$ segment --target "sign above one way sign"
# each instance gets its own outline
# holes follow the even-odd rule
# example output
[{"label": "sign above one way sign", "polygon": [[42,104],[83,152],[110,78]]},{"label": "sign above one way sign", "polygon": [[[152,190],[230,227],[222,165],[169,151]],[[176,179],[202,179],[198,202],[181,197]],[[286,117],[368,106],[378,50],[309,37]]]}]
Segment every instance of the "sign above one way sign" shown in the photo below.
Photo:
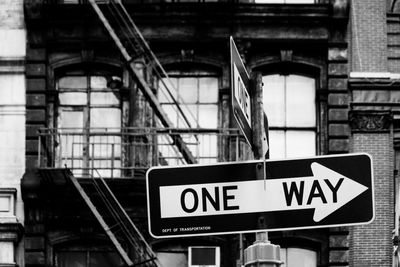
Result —
[{"label": "sign above one way sign", "polygon": [[251,98],[249,86],[250,78],[245,66],[242,60],[232,37],[230,37],[230,45],[231,67],[231,105],[234,117],[240,129],[249,145],[251,146],[253,145],[252,136],[252,127]]},{"label": "sign above one way sign", "polygon": [[[324,156],[311,158],[275,161],[255,161],[209,165],[193,165],[182,167],[152,167],[147,174],[147,190],[150,233],[155,237],[191,236],[217,234],[301,229],[362,224],[372,222],[374,215],[372,160],[367,154],[345,154],[347,155]],[[256,179],[265,171],[266,175],[265,180]]]}]

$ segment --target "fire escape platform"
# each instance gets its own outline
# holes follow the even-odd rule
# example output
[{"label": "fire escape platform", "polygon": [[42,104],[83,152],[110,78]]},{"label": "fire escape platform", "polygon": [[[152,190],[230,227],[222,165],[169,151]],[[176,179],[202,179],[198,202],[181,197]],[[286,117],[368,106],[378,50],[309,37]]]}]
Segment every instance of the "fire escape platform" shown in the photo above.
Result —
[{"label": "fire escape platform", "polygon": [[40,168],[35,172],[24,176],[21,185],[24,197],[27,198],[36,195],[36,200],[40,201],[46,208],[45,222],[49,225],[64,225],[69,229],[79,225],[89,227],[102,228],[127,266],[141,266],[152,267],[159,266],[156,257],[142,235],[142,231],[147,237],[146,214],[145,179],[119,179],[87,178],[76,178],[68,168]]},{"label": "fire escape platform", "polygon": [[[23,198],[36,199],[44,201],[54,200],[59,201],[59,203],[63,202],[80,201],[80,199],[73,199],[75,189],[72,186],[68,179],[67,175],[68,169],[62,168],[39,168],[36,172],[24,174],[21,185],[23,193]],[[107,183],[107,184],[113,192],[118,192],[118,197],[121,203],[128,203],[132,201],[138,201],[142,202],[145,201],[146,192],[145,185],[145,177],[144,175],[140,178],[122,178],[104,179]],[[79,183],[83,186],[90,186],[92,183],[92,178],[79,178]]]}]

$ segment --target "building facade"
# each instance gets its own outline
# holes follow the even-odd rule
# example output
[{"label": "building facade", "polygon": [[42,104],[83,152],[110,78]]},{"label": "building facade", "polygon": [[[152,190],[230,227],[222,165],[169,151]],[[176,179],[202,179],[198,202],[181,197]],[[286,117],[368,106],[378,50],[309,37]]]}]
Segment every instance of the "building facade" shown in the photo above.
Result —
[{"label": "building facade", "polygon": [[[391,266],[397,262],[398,218],[399,114],[400,100],[398,87],[400,79],[400,2],[393,0],[306,0],[302,1],[204,0],[134,0],[116,1],[54,0],[2,1],[0,29],[0,117],[2,128],[0,171],[0,266],[123,266],[139,252],[150,251],[165,266],[187,266],[192,247],[219,247],[221,266],[243,266],[243,249],[254,242],[254,234],[155,239],[148,233],[145,179],[145,173],[150,166],[252,160],[253,153],[240,133],[231,110],[229,36],[233,37],[249,72],[262,74],[264,108],[268,117],[270,158],[304,157],[365,151],[373,157],[375,182],[375,220],[367,225],[269,233],[270,242],[280,245],[284,266]],[[109,187],[93,182],[92,177],[104,179]],[[118,200],[114,203],[108,192],[108,187]],[[121,225],[129,227],[127,233],[120,229]]]},{"label": "building facade", "polygon": [[1,85],[0,96],[0,123],[1,127],[0,134],[1,138],[0,145],[1,149],[0,158],[0,173],[1,177],[0,186],[0,265],[5,266],[9,266],[24,265],[24,248],[22,238],[24,218],[24,213],[20,187],[20,176],[22,176],[25,170],[25,136],[25,75],[26,33],[23,12],[23,1],[3,1],[0,5],[0,35],[2,40],[0,46],[0,81]]}]

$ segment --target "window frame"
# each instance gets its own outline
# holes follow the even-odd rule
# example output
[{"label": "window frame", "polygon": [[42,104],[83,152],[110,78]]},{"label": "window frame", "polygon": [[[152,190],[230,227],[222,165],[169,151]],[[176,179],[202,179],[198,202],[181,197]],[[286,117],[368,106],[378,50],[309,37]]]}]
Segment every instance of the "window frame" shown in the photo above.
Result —
[{"label": "window frame", "polygon": [[[220,97],[219,90],[221,86],[221,72],[214,66],[202,63],[195,63],[189,64],[191,63],[182,62],[184,63],[171,63],[165,66],[168,77],[173,79],[180,78],[216,78],[217,82],[217,86],[216,90],[217,98],[215,103],[207,102],[209,103],[199,103],[197,98],[197,103],[189,103],[189,105],[195,104],[212,105],[216,106],[217,110],[217,115],[218,115],[216,128],[220,128],[221,122],[219,117],[220,107],[219,105],[220,101]],[[198,126],[199,129],[203,127]],[[165,105],[163,102],[161,105]],[[179,100],[177,99],[177,100],[179,104]],[[209,126],[205,128],[210,128]]]},{"label": "window frame", "polygon": [[[77,154],[82,154],[81,160],[77,160],[74,155],[69,156],[60,154],[66,152],[61,149],[54,149],[54,162],[64,158],[72,165],[68,167],[78,170],[78,175],[88,175],[88,170],[93,162],[97,162],[103,168],[104,157],[92,154],[90,148],[91,140],[96,134],[96,127],[91,126],[93,121],[90,119],[92,110],[105,109],[114,109],[119,111],[119,121],[117,129],[113,130],[117,135],[130,119],[123,116],[124,111],[124,107],[129,99],[129,95],[123,87],[125,77],[125,70],[119,67],[102,63],[96,63],[80,62],[75,64],[67,64],[54,69],[52,79],[54,86],[55,95],[57,96],[53,105],[54,109],[53,117],[49,118],[57,131],[62,129],[66,133],[70,131],[77,133],[82,132],[82,144],[78,146],[81,151]],[[67,130],[61,123],[61,119],[63,112],[82,112],[82,125],[75,129]],[[101,104],[93,104],[90,99],[93,92],[96,93],[108,92],[117,94],[118,104],[113,103]],[[64,104],[60,102],[60,95],[66,92],[78,92],[86,94],[86,101],[76,105],[68,103]],[[60,88],[60,81],[65,77],[84,77],[85,83],[85,88]],[[106,77],[107,83],[107,88],[97,88],[92,86],[92,77]],[[108,82],[114,79],[118,77],[120,86],[116,88],[109,87]],[[119,176],[117,168],[112,171],[111,176]],[[123,163],[121,154],[115,161]],[[108,128],[108,125],[100,128],[102,129]],[[115,160],[105,157],[110,161]],[[61,138],[58,142],[62,142]]]},{"label": "window frame", "polygon": [[[327,145],[324,140],[327,140],[327,130],[323,130],[320,123],[327,122],[327,104],[326,91],[321,89],[323,81],[323,68],[316,65],[296,62],[288,62],[283,61],[279,62],[274,62],[254,67],[254,71],[260,71],[263,77],[267,75],[297,75],[315,79],[315,117],[316,121],[314,127],[304,127],[300,128],[294,127],[287,127],[286,130],[297,130],[301,129],[308,130],[313,130],[315,133],[315,155],[325,154],[327,151]],[[269,126],[269,130],[276,130],[278,128]]]},{"label": "window frame", "polygon": [[[283,150],[284,154],[280,156],[285,158],[289,157],[297,157],[297,155],[287,155],[291,151],[288,148],[289,137],[291,133],[298,133],[302,132],[304,133],[308,132],[314,134],[315,145],[313,149],[315,152],[315,154],[309,156],[313,156],[317,155],[317,114],[316,87],[316,82],[315,78],[297,74],[281,74],[268,74],[263,76],[263,82],[265,77],[270,76],[278,76],[279,81],[282,81],[283,96],[283,100],[284,102],[282,107],[284,115],[284,120],[283,125],[273,126],[269,122],[269,130],[274,132],[283,134],[284,149]],[[288,125],[288,115],[290,112],[290,107],[288,107],[288,100],[287,96],[289,93],[288,79],[290,78],[290,75],[295,75],[298,77],[305,77],[313,81],[314,85],[313,87],[314,91],[314,113],[315,119],[312,126],[297,126],[292,123]],[[296,77],[292,76],[292,79],[296,79]]]},{"label": "window frame", "polygon": [[308,250],[316,252],[317,259],[316,260],[317,266],[325,265],[329,260],[329,256],[326,252],[328,248],[328,245],[326,237],[327,229],[322,228],[318,229],[314,229],[312,232],[302,230],[286,231],[284,235],[282,232],[275,232],[271,237],[271,242],[278,245],[282,248],[295,248]]},{"label": "window frame", "polygon": [[[217,129],[221,128],[222,123],[220,114],[221,112],[221,99],[220,91],[222,79],[221,72],[218,67],[208,64],[195,62],[193,63],[185,62],[179,63],[170,63],[165,66],[169,79],[189,78],[193,78],[197,79],[197,98],[195,102],[191,103],[184,103],[189,106],[196,106],[196,110],[193,115],[197,121],[196,125],[192,125],[193,128],[206,129],[208,130],[213,129],[217,130]],[[215,140],[216,147],[214,151],[209,151],[212,153],[203,154],[204,148],[210,147],[210,143],[205,143],[203,147],[199,146],[194,148],[192,152],[201,163],[209,163],[218,162],[221,156],[219,152],[219,138],[215,138],[212,136],[205,134],[203,135],[199,134],[197,135],[198,140],[205,138],[204,140]],[[216,98],[215,102],[201,102],[200,95],[201,86],[199,82],[200,78],[215,78],[216,82]],[[203,127],[199,124],[199,120],[201,117],[198,105],[205,107],[210,106],[216,109],[216,125],[212,127]],[[167,106],[171,104],[160,102],[161,106]],[[160,86],[160,80],[157,86]],[[176,164],[179,164],[179,159]]]},{"label": "window frame", "polygon": [[[290,246],[284,246],[286,247],[281,247],[281,254],[280,252],[281,257],[281,261],[285,262],[284,263],[284,266],[287,267],[297,266],[299,265],[294,265],[287,262],[288,256],[288,254],[289,250],[293,249],[297,249],[307,251],[314,252],[315,254],[315,260],[316,264],[315,267],[318,267],[319,265],[319,252],[316,250],[308,247]],[[282,250],[286,250],[286,259],[282,259]],[[289,266],[287,265],[290,264]]]},{"label": "window frame", "polygon": [[120,264],[124,264],[123,260],[116,250],[111,246],[107,244],[108,242],[104,239],[83,239],[79,238],[71,237],[71,240],[69,240],[59,243],[58,242],[51,247],[51,251],[52,264],[55,266],[59,266],[59,253],[71,253],[75,252],[84,254],[86,267],[89,267],[90,259],[90,253],[112,253],[119,257]]},{"label": "window frame", "polygon": [[[54,90],[57,95],[58,96],[60,92],[59,84],[59,80],[63,78],[69,76],[85,76],[87,81],[87,87],[81,90],[75,88],[70,91],[73,92],[81,92],[87,94],[87,100],[85,105],[64,105],[60,104],[58,97],[55,103],[55,111],[62,107],[72,108],[76,107],[81,108],[88,108],[87,112],[90,113],[90,108],[105,108],[112,107],[119,108],[122,113],[123,105],[124,101],[128,101],[128,97],[123,88],[117,88],[112,90],[103,89],[101,90],[95,88],[94,92],[112,92],[114,91],[119,94],[120,101],[118,105],[94,105],[89,101],[91,91],[91,87],[89,77],[98,76],[102,76],[113,77],[118,76],[121,80],[121,84],[125,83],[123,80],[125,75],[123,69],[115,66],[109,65],[102,63],[90,63],[82,62],[75,64],[68,64],[54,69],[53,78]],[[55,128],[59,128],[59,123],[58,119],[59,115],[58,113],[53,117]],[[121,120],[121,127],[126,123]],[[89,123],[85,126],[89,127]]]}]

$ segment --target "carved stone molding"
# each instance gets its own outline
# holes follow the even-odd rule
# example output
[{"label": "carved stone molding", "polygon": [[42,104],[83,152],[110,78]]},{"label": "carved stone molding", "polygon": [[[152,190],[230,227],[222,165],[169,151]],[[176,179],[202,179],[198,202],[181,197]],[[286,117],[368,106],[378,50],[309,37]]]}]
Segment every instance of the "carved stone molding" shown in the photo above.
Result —
[{"label": "carved stone molding", "polygon": [[392,116],[391,112],[387,111],[349,111],[349,121],[352,132],[389,132],[392,121]]}]

